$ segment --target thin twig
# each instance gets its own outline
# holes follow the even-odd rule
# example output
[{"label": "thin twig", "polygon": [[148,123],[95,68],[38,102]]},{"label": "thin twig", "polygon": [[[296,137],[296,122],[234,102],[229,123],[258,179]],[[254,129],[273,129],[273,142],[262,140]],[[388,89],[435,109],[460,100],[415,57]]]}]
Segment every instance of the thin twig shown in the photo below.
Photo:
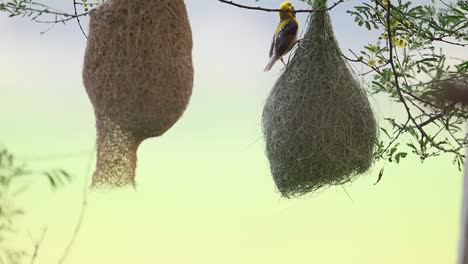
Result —
[{"label": "thin twig", "polygon": [[435,115],[423,122],[419,124],[419,128],[420,126],[421,128],[443,117],[454,107],[454,104],[452,104],[444,109],[444,111],[439,113],[440,114]]},{"label": "thin twig", "polygon": [[[340,50],[338,50],[340,53],[342,57],[351,62],[362,62],[362,60],[357,57],[357,59],[353,59],[348,57]],[[348,50],[352,52],[351,53],[356,56],[352,51],[351,49]]]},{"label": "thin twig", "polygon": [[76,0],[73,0],[74,14],[76,18],[77,22],[82,33],[85,37],[87,39],[88,37],[83,28],[78,15],[77,9],[77,5]]},{"label": "thin twig", "polygon": [[[83,187],[83,200],[79,216],[74,231],[70,240],[61,257],[58,262],[58,264],[63,264],[78,236],[78,234],[81,229],[85,214],[87,206],[88,200],[88,177],[87,176]],[[91,153],[90,158],[87,165],[86,172],[86,176],[90,174],[91,172],[91,165],[94,149]]]},{"label": "thin twig", "polygon": [[408,118],[404,125],[400,128],[396,136],[393,138],[392,139],[384,150],[383,152],[382,150],[380,157],[383,158],[383,153],[384,155],[387,151],[399,137],[405,130],[410,120],[409,118]]},{"label": "thin twig", "polygon": [[447,40],[442,37],[438,37],[438,38],[433,37],[429,40],[433,41],[437,41],[442,42],[448,44],[464,47],[468,45],[468,43],[461,43],[450,41]]},{"label": "thin twig", "polygon": [[[78,219],[78,221],[73,232],[72,237],[69,242],[62,256],[58,262],[58,264],[63,264],[71,249],[75,242],[79,232],[81,230],[82,222],[83,222],[87,205],[87,200],[88,199],[84,198]],[[85,187],[88,188],[88,186]]]},{"label": "thin twig", "polygon": [[47,231],[46,227],[45,229],[43,229],[42,233],[39,239],[40,240],[34,241],[34,240],[30,232],[29,234],[30,238],[34,245],[34,249],[30,262],[30,264],[34,264],[39,252],[40,247],[45,237],[45,235]]},{"label": "thin twig", "polygon": [[341,186],[346,195],[350,200],[351,202],[355,202],[354,201],[346,189],[342,184]]},{"label": "thin twig", "polygon": [[[239,4],[233,1],[222,0],[218,0],[219,2],[234,6],[245,9],[252,10],[267,12],[280,12],[285,11],[280,9],[275,9],[265,8],[258,6],[259,7]],[[345,1],[346,0],[339,0],[331,5],[331,6],[327,8],[317,9],[310,9],[292,10],[289,12],[300,13],[311,13],[319,11],[329,11]]]},{"label": "thin twig", "polygon": [[[38,23],[47,24],[53,24],[64,23],[77,18],[78,17],[88,16],[89,12],[85,12],[85,13],[78,14],[77,16],[73,15],[57,14],[55,14],[56,18],[53,20],[40,20],[35,18],[33,21]],[[64,17],[66,18],[60,18],[59,20],[58,16]]]},{"label": "thin twig", "polygon": [[438,108],[438,106],[430,102],[419,97],[415,95],[411,92],[407,90],[401,89],[402,92],[416,100],[421,102],[422,103],[435,108]]}]

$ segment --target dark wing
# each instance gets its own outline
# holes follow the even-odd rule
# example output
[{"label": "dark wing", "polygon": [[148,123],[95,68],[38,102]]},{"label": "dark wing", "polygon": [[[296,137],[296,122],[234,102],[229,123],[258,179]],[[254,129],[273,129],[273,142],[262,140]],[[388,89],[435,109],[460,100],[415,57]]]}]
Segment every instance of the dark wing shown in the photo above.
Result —
[{"label": "dark wing", "polygon": [[270,49],[269,53],[269,57],[271,58],[273,54],[275,44],[276,34],[274,34],[272,40]]},{"label": "dark wing", "polygon": [[281,29],[276,35],[276,38],[274,42],[275,45],[274,50],[276,54],[280,57],[284,55],[285,53],[289,51],[289,49],[293,43],[292,43],[296,37],[296,36],[298,29],[298,24],[293,20],[289,20]]}]

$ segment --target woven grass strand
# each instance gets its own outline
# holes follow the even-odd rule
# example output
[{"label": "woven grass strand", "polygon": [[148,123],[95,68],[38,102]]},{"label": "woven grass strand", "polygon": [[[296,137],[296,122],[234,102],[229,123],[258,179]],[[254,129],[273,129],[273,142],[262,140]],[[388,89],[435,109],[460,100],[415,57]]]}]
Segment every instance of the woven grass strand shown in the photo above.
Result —
[{"label": "woven grass strand", "polygon": [[333,32],[329,12],[319,11],[312,14],[309,20],[308,28],[293,57],[275,84],[265,104],[262,120],[264,137],[266,141],[266,153],[270,163],[270,169],[279,192],[285,197],[300,196],[327,186],[344,184],[354,179],[356,175],[366,172],[370,168],[377,135],[377,124],[366,94],[343,58]]}]

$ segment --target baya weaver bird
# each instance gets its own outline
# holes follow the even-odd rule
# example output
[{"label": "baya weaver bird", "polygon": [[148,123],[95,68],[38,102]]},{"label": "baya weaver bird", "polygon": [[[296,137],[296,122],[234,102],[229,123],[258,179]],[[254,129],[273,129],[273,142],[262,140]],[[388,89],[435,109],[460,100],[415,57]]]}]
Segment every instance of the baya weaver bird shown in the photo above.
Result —
[{"label": "baya weaver bird", "polygon": [[276,28],[271,45],[270,52],[269,51],[270,60],[264,70],[269,71],[276,62],[276,61],[280,60],[286,65],[282,57],[292,49],[298,40],[298,33],[299,23],[296,17],[296,12],[290,12],[295,10],[294,5],[289,1],[285,1],[280,5],[279,9],[282,10],[279,13],[280,22]]}]

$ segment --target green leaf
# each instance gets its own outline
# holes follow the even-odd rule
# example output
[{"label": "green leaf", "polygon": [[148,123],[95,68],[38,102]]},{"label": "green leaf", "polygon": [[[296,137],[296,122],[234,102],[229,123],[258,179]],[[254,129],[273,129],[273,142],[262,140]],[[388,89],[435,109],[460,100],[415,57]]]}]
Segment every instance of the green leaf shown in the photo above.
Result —
[{"label": "green leaf", "polygon": [[57,184],[55,179],[52,174],[48,172],[44,172],[44,174],[47,178],[48,179],[50,184],[53,189],[57,188]]},{"label": "green leaf", "polygon": [[372,29],[371,25],[367,20],[365,23],[366,28],[370,31]]},{"label": "green leaf", "polygon": [[395,156],[395,160],[397,164],[401,161],[400,160],[407,157],[407,153],[405,152],[399,152],[401,153],[397,153]]},{"label": "green leaf", "polygon": [[391,138],[389,134],[386,129],[381,127],[380,129],[383,131],[388,138]]},{"label": "green leaf", "polygon": [[384,167],[382,167],[382,168],[379,172],[377,180],[374,184],[374,185],[378,184],[381,180],[383,176],[384,172]]}]

